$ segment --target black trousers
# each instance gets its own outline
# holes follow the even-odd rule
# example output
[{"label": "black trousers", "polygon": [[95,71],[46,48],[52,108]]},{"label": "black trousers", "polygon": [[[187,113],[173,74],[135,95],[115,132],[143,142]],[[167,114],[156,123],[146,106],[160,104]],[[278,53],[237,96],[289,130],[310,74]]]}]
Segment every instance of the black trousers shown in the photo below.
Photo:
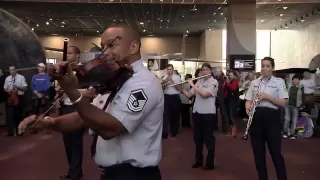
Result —
[{"label": "black trousers", "polygon": [[[221,98],[218,98],[216,102],[217,111],[218,113],[218,109],[220,110],[221,118],[221,127],[222,125],[221,130],[222,132],[226,132],[229,131],[229,119],[227,110],[227,106],[224,98],[223,97],[219,97]],[[216,123],[216,127],[218,127],[217,125]]]},{"label": "black trousers", "polygon": [[[68,162],[69,167],[68,174],[72,176],[82,176],[82,170],[83,150],[83,137],[85,130],[86,129],[81,129],[74,132],[63,133],[63,140],[66,154]],[[71,113],[75,111],[74,107],[72,106],[67,106],[63,105],[60,110],[60,114],[62,115]]]},{"label": "black trousers", "polygon": [[50,97],[48,96],[44,96],[40,98],[39,98],[35,96],[35,97],[32,98],[33,105],[32,103],[33,108],[32,113],[35,114],[40,114],[45,112],[50,104]]},{"label": "black trousers", "polygon": [[6,117],[7,123],[6,121],[7,127],[7,135],[9,136],[13,136],[15,132],[17,134],[19,125],[22,120],[23,106],[25,105],[24,103],[24,99],[23,95],[19,95],[18,97],[19,101],[18,105],[8,105],[10,104],[6,103]]},{"label": "black trousers", "polygon": [[169,128],[170,126],[170,131],[172,136],[174,137],[178,134],[180,123],[179,125],[180,119],[180,106],[181,102],[180,97],[178,94],[174,95],[169,95],[165,94],[164,97],[164,105],[165,103],[164,109],[163,128],[163,136],[168,136],[169,132]]},{"label": "black trousers", "polygon": [[152,167],[147,167],[143,168],[135,167],[130,164],[121,164],[117,165],[113,165],[115,166],[100,168],[104,171],[104,175],[102,175],[100,180],[161,180],[161,174],[159,169],[158,166]]},{"label": "black trousers", "polygon": [[268,179],[266,163],[266,149],[265,144],[269,145],[268,146],[269,152],[273,161],[276,171],[278,180],[287,180],[287,176],[286,169],[283,157],[281,151],[281,123],[279,111],[271,108],[261,107],[257,107],[254,116],[251,126],[250,132],[252,149],[253,149],[255,163],[259,178],[259,180],[266,180]]},{"label": "black trousers", "polygon": [[213,134],[214,129],[215,121],[217,121],[216,116],[216,114],[205,114],[193,113],[193,120],[194,124],[193,135],[196,148],[195,153],[195,155],[196,163],[203,164],[203,145],[205,144],[208,152],[206,160],[206,164],[210,166],[210,165],[213,166],[214,164],[215,146],[215,142],[216,140],[214,135]]},{"label": "black trousers", "polygon": [[182,104],[181,102],[181,123],[182,127],[186,128],[190,128],[191,126],[190,119],[191,121],[190,114],[190,106],[191,108],[190,104]]},{"label": "black trousers", "polygon": [[236,99],[232,97],[228,97],[227,99],[226,97],[224,101],[227,108],[226,107],[227,111],[228,123],[230,126],[236,126],[236,123],[238,115],[237,110],[238,106],[239,102],[238,104],[238,99]]}]

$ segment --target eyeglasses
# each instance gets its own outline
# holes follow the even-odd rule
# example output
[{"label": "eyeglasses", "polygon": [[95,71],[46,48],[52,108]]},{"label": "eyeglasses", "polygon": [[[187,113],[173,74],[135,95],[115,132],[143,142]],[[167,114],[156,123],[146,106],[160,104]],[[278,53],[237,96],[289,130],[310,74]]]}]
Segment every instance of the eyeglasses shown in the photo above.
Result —
[{"label": "eyeglasses", "polygon": [[8,69],[11,71],[12,71],[17,69]]}]

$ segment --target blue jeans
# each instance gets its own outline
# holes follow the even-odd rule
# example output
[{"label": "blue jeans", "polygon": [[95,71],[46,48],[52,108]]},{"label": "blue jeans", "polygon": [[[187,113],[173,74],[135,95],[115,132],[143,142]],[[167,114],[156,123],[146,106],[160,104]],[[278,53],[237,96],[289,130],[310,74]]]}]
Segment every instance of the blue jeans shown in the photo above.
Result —
[{"label": "blue jeans", "polygon": [[[285,107],[285,113],[284,120],[285,118],[284,127],[284,131],[285,133],[289,133],[290,135],[294,135],[295,133],[296,125],[298,117],[299,110],[298,107],[293,106],[289,105]],[[290,125],[291,123],[291,127]]]}]

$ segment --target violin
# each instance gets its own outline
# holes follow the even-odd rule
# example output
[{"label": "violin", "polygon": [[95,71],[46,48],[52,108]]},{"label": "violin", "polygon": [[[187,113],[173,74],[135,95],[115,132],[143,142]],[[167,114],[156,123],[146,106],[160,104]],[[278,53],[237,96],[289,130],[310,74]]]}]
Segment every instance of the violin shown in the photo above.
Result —
[{"label": "violin", "polygon": [[12,92],[11,92],[9,97],[7,101],[8,104],[10,105],[14,105],[14,106],[19,104],[18,91],[18,89],[15,85],[15,79],[14,77],[12,84],[12,88],[13,86]]},{"label": "violin", "polygon": [[15,90],[14,88],[12,92],[11,92],[7,102],[9,105],[18,105],[19,104],[18,91],[16,87]]}]

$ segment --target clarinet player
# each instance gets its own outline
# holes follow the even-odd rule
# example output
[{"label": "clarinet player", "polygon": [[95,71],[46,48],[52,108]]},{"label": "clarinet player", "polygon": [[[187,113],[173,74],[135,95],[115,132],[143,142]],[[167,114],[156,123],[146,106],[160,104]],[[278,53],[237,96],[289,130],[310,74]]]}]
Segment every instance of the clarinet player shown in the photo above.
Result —
[{"label": "clarinet player", "polygon": [[[279,111],[277,109],[281,107],[284,108],[288,97],[288,93],[284,82],[282,79],[274,77],[272,72],[273,72],[275,65],[274,59],[270,57],[266,57],[261,60],[261,77],[252,81],[245,97],[246,101],[245,107],[248,115],[253,115],[253,118],[250,131],[251,144],[259,180],[266,180],[268,179],[266,163],[266,144],[268,145],[268,149],[273,161],[275,167],[278,180],[287,180],[286,168],[283,156],[281,152],[281,119]],[[257,100],[255,112],[251,114],[252,104],[253,100]]]}]

